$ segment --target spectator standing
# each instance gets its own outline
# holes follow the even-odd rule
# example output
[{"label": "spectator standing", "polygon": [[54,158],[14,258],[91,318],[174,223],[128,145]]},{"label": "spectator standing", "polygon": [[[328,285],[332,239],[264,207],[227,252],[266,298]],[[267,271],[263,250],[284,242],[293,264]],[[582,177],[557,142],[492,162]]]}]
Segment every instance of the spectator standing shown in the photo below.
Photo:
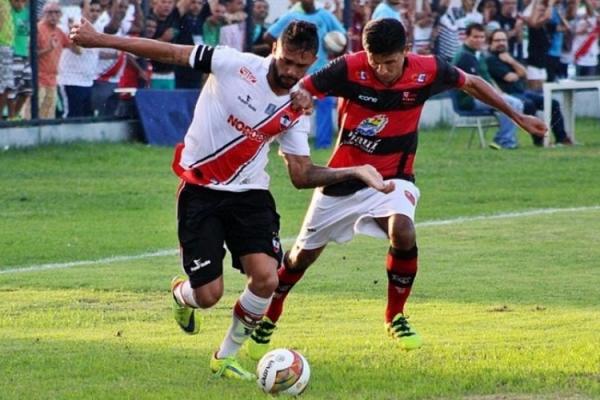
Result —
[{"label": "spectator standing", "polygon": [[523,60],[523,48],[522,50],[523,42],[523,27],[524,23],[522,18],[517,12],[517,0],[503,0],[501,5],[500,12],[496,15],[495,19],[499,24],[501,29],[507,33],[509,40],[508,46],[510,54],[517,60]]},{"label": "spectator standing", "polygon": [[[92,104],[91,100],[92,96],[92,88],[99,57],[99,50],[92,48],[77,48],[71,49],[66,49],[62,52],[58,68],[58,82],[61,93],[64,111],[63,117],[67,118],[78,117],[87,117],[93,115]],[[82,11],[82,16],[94,24],[100,16],[101,10],[99,0],[85,0],[81,5]]]},{"label": "spectator standing", "polygon": [[[39,78],[38,82],[39,112],[39,118],[44,119],[48,119],[55,118],[56,114],[57,94],[57,82],[58,66],[63,48],[70,47],[70,42],[67,36],[58,26],[62,12],[57,2],[49,2],[44,5],[42,19],[37,26],[38,31],[37,40]],[[73,46],[74,52],[79,49]]]},{"label": "spectator standing", "polygon": [[[111,49],[102,49],[99,53],[99,60],[97,64],[96,77],[92,90],[92,107],[95,113],[97,111],[99,116],[114,116],[119,103],[119,97],[114,91],[117,87],[124,70],[126,63],[126,55],[122,52]],[[124,37],[131,29],[132,25],[132,21],[126,19],[127,12],[129,5],[127,0],[114,0],[107,12],[103,12],[98,18],[94,26],[97,31]]]},{"label": "spectator standing", "polygon": [[460,47],[464,39],[464,33],[467,26],[473,23],[483,23],[483,16],[474,9],[474,0],[461,0],[461,6],[449,6],[446,11],[439,20],[438,27],[437,47],[438,53],[444,60],[450,62]]},{"label": "spectator standing", "polygon": [[[518,98],[523,101],[525,114],[533,115],[544,107],[544,100],[543,96],[535,91],[526,89],[523,81],[527,76],[527,69],[512,57],[508,52],[508,38],[505,32],[501,30],[497,30],[490,35],[490,54],[486,60],[489,73],[503,92]],[[551,104],[552,108],[551,119],[551,127],[557,144],[567,145],[571,145],[572,143],[565,130],[563,116],[558,102],[553,99]],[[536,136],[532,138],[536,146],[543,146],[543,138]]]},{"label": "spectator standing", "polygon": [[[175,0],[155,0],[154,4],[151,11],[150,17],[157,21],[156,31],[152,39],[170,43],[175,43],[179,33],[180,21],[181,19],[179,11],[175,6]],[[175,88],[175,65],[169,64],[152,60],[152,69],[151,88],[158,89],[164,89],[169,90]]]},{"label": "spectator standing", "polygon": [[29,56],[30,52],[30,14],[27,0],[11,0],[12,10],[12,17],[14,28],[14,34],[13,57],[12,61],[14,84],[8,95],[9,119],[18,119],[25,103],[29,100],[32,92],[32,74]]},{"label": "spectator standing", "polygon": [[[484,56],[480,53],[486,42],[485,27],[480,24],[472,24],[467,27],[465,41],[461,48],[454,58],[453,64],[467,73],[482,77],[488,84],[493,82],[488,72],[487,65]],[[518,144],[516,135],[517,127],[513,121],[504,113],[497,112],[497,116],[499,121],[499,128],[490,146],[492,149],[513,149],[517,148]],[[460,90],[457,95],[460,108],[465,110],[488,111],[494,110],[494,108],[467,94]],[[512,108],[522,112],[523,110],[523,103],[518,99],[503,93],[502,97]]]},{"label": "spectator standing", "polygon": [[225,17],[228,22],[229,23],[221,27],[219,40],[219,44],[225,46],[235,49],[242,52],[246,49],[246,17],[247,15],[244,11],[244,0],[223,0],[226,10]]},{"label": "spectator standing", "polygon": [[[527,65],[526,75],[528,87],[533,90],[541,90],[543,82],[547,80],[548,76],[546,68],[547,54],[550,48],[550,35],[547,31],[546,23],[550,20],[552,9],[552,5],[548,7],[540,0],[533,0],[531,4],[525,9],[523,16],[528,28]],[[552,3],[556,0],[548,0]]]},{"label": "spectator standing", "polygon": [[362,32],[366,24],[370,18],[370,9],[365,1],[363,4],[363,0],[352,0],[352,10],[351,25],[348,30],[349,44],[350,42],[349,51],[352,52],[363,51],[362,42]]},{"label": "spectator standing", "polygon": [[264,36],[269,26],[266,20],[269,14],[269,3],[265,0],[255,0],[253,4],[253,10],[252,15],[254,27],[252,37],[252,43],[251,52],[258,55],[267,56],[271,53],[271,45],[264,40]]},{"label": "spectator standing", "polygon": [[203,40],[205,44],[213,47],[219,45],[221,27],[225,24],[225,6],[219,2],[210,4],[211,14],[206,20],[203,26]]},{"label": "spectator standing", "polygon": [[12,65],[14,36],[14,30],[13,21],[11,13],[11,7],[8,1],[2,0],[0,2],[0,119],[2,118],[5,106],[7,105],[8,91],[14,87],[14,81]]},{"label": "spectator standing", "polygon": [[[187,2],[180,1],[178,6],[180,12],[183,16],[181,20],[180,31],[176,41],[177,44],[188,45],[197,45],[204,44],[203,37],[203,26],[206,20],[210,15],[210,6],[202,0],[191,0]],[[198,71],[193,70],[188,66],[184,66],[176,65],[175,71],[176,88],[200,89],[202,81],[202,74]],[[188,9],[179,6],[185,5]]]},{"label": "spectator standing", "polygon": [[570,28],[563,15],[564,11],[563,5],[558,1],[554,0],[550,0],[551,6],[551,15],[550,19],[547,23],[547,30],[550,34],[550,46],[548,50],[546,61],[547,68],[547,82],[555,82],[559,78],[560,72],[560,59],[563,48],[563,44],[565,36],[565,32],[569,30]]},{"label": "spectator standing", "polygon": [[598,42],[600,34],[600,26],[597,13],[598,5],[598,0],[583,0],[584,5],[577,12],[575,28],[575,37],[573,43],[574,58],[577,76],[593,76],[598,74],[598,65],[599,47]]},{"label": "spectator standing", "polygon": [[[323,44],[323,40],[325,35],[330,32],[335,31],[347,33],[340,21],[328,10],[316,8],[314,0],[301,0],[299,3],[302,9],[302,12],[292,9],[283,15],[274,24],[270,26],[265,36],[265,40],[269,43],[274,42],[279,36],[290,22],[294,20],[301,20],[316,24],[319,38],[319,47],[317,55],[317,61],[309,68],[309,73],[313,73],[322,68],[328,63],[328,56]],[[334,131],[333,118],[333,114],[335,99],[331,97],[327,97],[315,101],[316,117],[316,135],[315,148],[329,148],[332,143],[332,139]]]}]

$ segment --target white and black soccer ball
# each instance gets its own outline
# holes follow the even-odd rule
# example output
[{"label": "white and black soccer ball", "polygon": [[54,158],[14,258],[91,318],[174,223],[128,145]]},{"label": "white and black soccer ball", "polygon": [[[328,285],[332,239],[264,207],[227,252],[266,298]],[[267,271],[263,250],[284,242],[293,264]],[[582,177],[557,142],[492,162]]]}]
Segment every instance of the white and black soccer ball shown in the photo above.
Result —
[{"label": "white and black soccer ball", "polygon": [[308,384],[310,376],[310,368],[306,359],[299,353],[293,350],[283,349],[276,349],[269,352],[262,357],[257,366],[257,384],[264,392],[272,394],[284,394],[296,396],[302,393],[306,388]]},{"label": "white and black soccer ball", "polygon": [[345,50],[347,43],[347,38],[345,34],[339,31],[331,31],[326,34],[323,39],[324,46],[327,51],[332,54],[337,55],[341,54]]}]

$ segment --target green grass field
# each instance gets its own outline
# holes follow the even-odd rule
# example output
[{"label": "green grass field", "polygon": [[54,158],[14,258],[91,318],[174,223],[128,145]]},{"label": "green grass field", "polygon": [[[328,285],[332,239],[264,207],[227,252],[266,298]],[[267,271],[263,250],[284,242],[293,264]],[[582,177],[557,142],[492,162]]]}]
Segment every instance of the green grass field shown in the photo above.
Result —
[{"label": "green grass field", "polygon": [[[399,351],[383,331],[386,284],[384,261],[388,243],[360,236],[348,245],[331,245],[290,297],[273,345],[297,349],[309,359],[313,376],[303,399],[600,399],[600,123],[596,120],[579,120],[577,138],[586,145],[572,148],[535,149],[523,134],[519,151],[467,149],[465,132],[448,144],[445,129],[422,132],[417,163],[418,183],[422,195],[417,215],[421,267],[407,310],[427,344],[420,350],[408,353]],[[171,149],[149,147],[139,144],[76,144],[0,152],[0,399],[265,399],[255,385],[214,378],[207,367],[210,354],[218,345],[228,325],[231,307],[244,284],[243,276],[226,267],[226,295],[215,308],[205,313],[201,334],[192,337],[181,334],[170,316],[169,279],[179,272],[175,226],[175,193],[177,181],[170,171]],[[311,193],[292,188],[282,162],[273,151],[270,167],[272,187],[282,218],[282,235],[288,247],[297,233]],[[313,159],[324,163],[329,152],[316,152]],[[242,350],[241,363],[252,369],[253,364]]]}]

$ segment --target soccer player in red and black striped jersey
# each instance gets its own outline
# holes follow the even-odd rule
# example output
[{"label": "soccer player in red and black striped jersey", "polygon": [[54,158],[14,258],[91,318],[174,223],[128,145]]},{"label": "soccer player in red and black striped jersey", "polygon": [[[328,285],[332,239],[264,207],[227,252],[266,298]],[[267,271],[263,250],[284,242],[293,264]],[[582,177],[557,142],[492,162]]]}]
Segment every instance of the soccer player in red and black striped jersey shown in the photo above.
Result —
[{"label": "soccer player in red and black striped jersey", "polygon": [[388,300],[385,312],[385,321],[388,332],[406,350],[419,348],[422,344],[421,338],[409,324],[404,314],[404,308],[416,275],[418,255],[414,222],[415,210],[420,193],[416,186],[413,168],[417,147],[419,119],[425,102],[431,96],[452,88],[460,89],[506,114],[527,131],[542,137],[547,128],[542,121],[512,109],[492,87],[479,77],[465,73],[437,57],[411,54],[407,52],[403,25],[395,19],[382,19],[369,22],[363,32],[363,46],[366,51],[350,54],[332,61],[328,66],[302,81],[304,89],[316,96],[336,96],[340,98],[339,113],[340,131],[337,144],[329,163],[330,167],[346,167],[362,164],[372,164],[386,180],[395,182],[395,190],[389,194],[380,193],[367,187],[356,179],[326,186],[315,191],[299,236],[292,250],[285,255],[283,265],[279,270],[279,285],[265,317],[253,334],[249,343],[250,356],[257,358],[267,350],[272,332],[283,310],[283,303],[289,291],[321,253],[328,242],[348,242],[356,232],[388,239],[390,246],[385,263],[388,277]]}]

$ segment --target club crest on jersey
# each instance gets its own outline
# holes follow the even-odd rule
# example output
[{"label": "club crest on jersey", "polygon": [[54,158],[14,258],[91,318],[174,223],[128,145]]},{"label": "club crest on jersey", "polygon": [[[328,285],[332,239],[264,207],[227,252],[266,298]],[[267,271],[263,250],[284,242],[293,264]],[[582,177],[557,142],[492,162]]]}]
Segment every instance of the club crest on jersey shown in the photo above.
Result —
[{"label": "club crest on jersey", "polygon": [[282,129],[287,129],[290,127],[292,120],[290,116],[286,114],[284,114],[281,116],[280,123]]},{"label": "club crest on jersey", "polygon": [[373,117],[368,118],[360,122],[355,131],[361,135],[366,136],[374,136],[381,132],[388,123],[388,119],[386,115],[380,114]]},{"label": "club crest on jersey", "polygon": [[239,71],[240,76],[249,83],[254,84],[257,82],[257,78],[255,76],[247,67],[243,66],[242,66]]}]

